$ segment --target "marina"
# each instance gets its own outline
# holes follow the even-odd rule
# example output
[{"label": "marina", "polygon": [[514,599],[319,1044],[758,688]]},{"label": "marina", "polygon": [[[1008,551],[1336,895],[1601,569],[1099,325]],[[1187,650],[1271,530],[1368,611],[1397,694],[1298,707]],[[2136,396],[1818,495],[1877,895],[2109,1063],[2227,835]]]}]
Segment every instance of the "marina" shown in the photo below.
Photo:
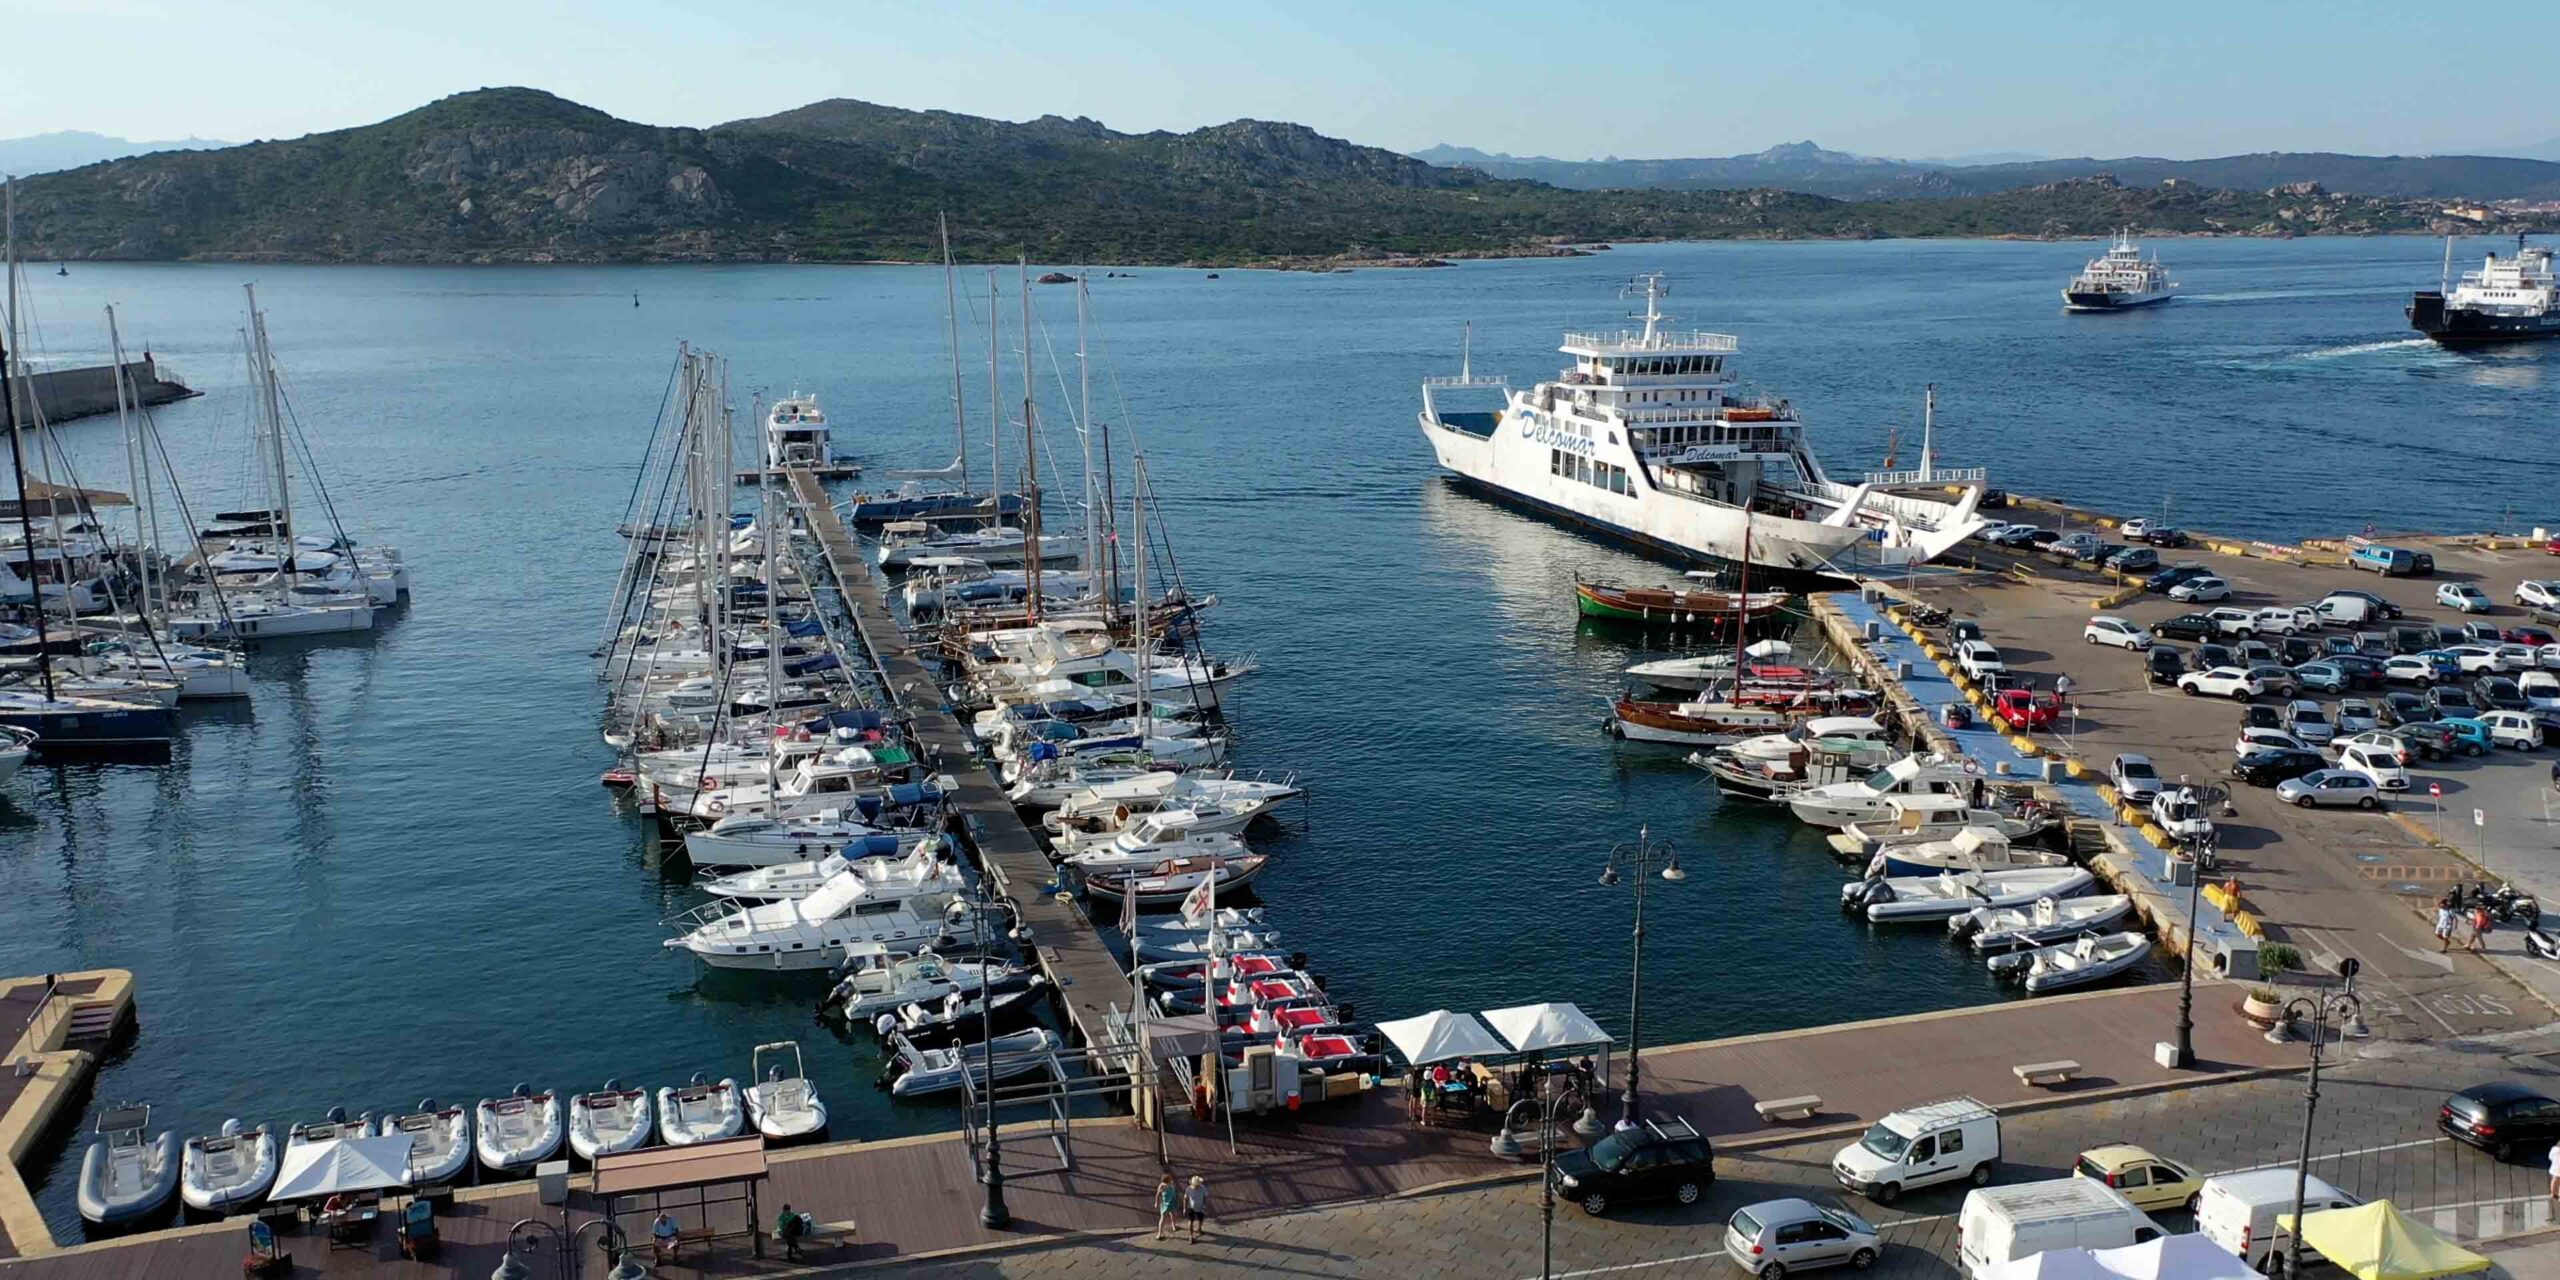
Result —
[{"label": "marina", "polygon": [[[1266,460],[1281,478],[1233,476],[1212,465],[1215,447],[1199,441],[1150,439],[1165,518],[1180,534],[1185,587],[1214,586],[1222,599],[1207,615],[1213,655],[1252,648],[1252,675],[1229,682],[1209,701],[1222,708],[1233,698],[1228,734],[1251,764],[1306,774],[1306,821],[1255,841],[1267,867],[1251,883],[1290,950],[1305,950],[1332,986],[1373,1017],[1559,997],[1580,1001],[1605,1027],[1623,1028],[1624,897],[1588,887],[1597,864],[1573,866],[1568,876],[1551,865],[1559,850],[1628,823],[1675,832],[1716,858],[1692,857],[1700,884],[1658,891],[1648,957],[1664,976],[1713,965],[1730,975],[1720,992],[1695,989],[1676,975],[1650,983],[1644,1000],[1647,1043],[1753,1036],[1854,1019],[1991,1004],[1981,1017],[2019,1015],[2085,998],[2144,1002],[2104,1070],[2132,1083],[2177,996],[2159,986],[2029,999],[1939,921],[1912,933],[1871,930],[1834,909],[1842,886],[1861,869],[1843,869],[1818,831],[1757,800],[1726,799],[1685,757],[1694,747],[1611,742],[1592,731],[1604,701],[1626,689],[1628,668],[1716,653],[1717,637],[1697,641],[1610,630],[1577,622],[1576,581],[1667,582],[1679,571],[1602,549],[1426,479],[1428,459],[1389,462],[1379,492],[1327,497],[1323,457]],[[598,533],[614,527],[614,504],[636,480],[628,466],[603,471],[571,512],[528,503],[505,533],[505,544],[576,545],[584,549],[543,570],[552,587],[517,616],[550,620],[558,634],[545,639],[536,628],[493,629],[464,621],[510,597],[490,531],[464,532],[489,483],[530,498],[541,486],[529,475],[450,485],[440,507],[426,460],[385,468],[377,449],[357,449],[352,492],[380,494],[403,479],[424,504],[387,528],[421,570],[437,564],[433,608],[416,608],[376,648],[261,649],[248,655],[252,674],[274,671],[296,704],[261,686],[238,723],[187,711],[193,740],[180,743],[171,767],[204,771],[206,778],[291,780],[273,752],[244,749],[291,726],[335,745],[324,763],[304,758],[305,775],[357,789],[363,807],[333,808],[332,828],[297,830],[282,812],[260,812],[251,801],[250,840],[281,849],[380,847],[407,824],[449,820],[453,794],[487,797],[471,806],[509,815],[506,827],[467,816],[448,857],[518,876],[517,892],[539,895],[544,909],[490,913],[468,944],[404,940],[399,946],[409,971],[474,974],[482,982],[523,981],[514,967],[479,950],[512,937],[514,947],[574,918],[605,953],[581,977],[594,1011],[565,1011],[557,1028],[491,1060],[467,1035],[486,1012],[454,1008],[431,1018],[447,1035],[367,1031],[380,1048],[334,1055],[322,1049],[354,1029],[391,1026],[368,1002],[312,986],[321,974],[282,975],[311,1017],[277,1020],[234,997],[198,1013],[181,1009],[200,995],[182,967],[131,940],[116,945],[140,957],[142,1030],[127,1053],[101,1073],[99,1097],[148,1099],[155,1129],[215,1135],[227,1116],[277,1127],[315,1119],[341,1099],[353,1110],[409,1113],[421,1097],[504,1102],[519,1079],[566,1101],[611,1079],[656,1092],[758,1078],[755,1050],[798,1040],[809,1082],[827,1108],[827,1143],[774,1153],[766,1195],[804,1197],[826,1223],[861,1222],[860,1243],[846,1248],[907,1252],[942,1241],[938,1248],[989,1238],[961,1222],[973,1194],[965,1144],[928,1135],[958,1123],[957,1090],[921,1107],[870,1088],[889,1061],[871,1026],[813,1031],[810,1021],[825,978],[716,973],[656,945],[659,920],[699,904],[696,873],[666,850],[657,814],[650,823],[616,816],[592,798],[597,776],[616,766],[612,750],[586,727],[596,723],[594,684],[581,660],[594,628],[594,603],[607,595],[625,545]],[[936,777],[955,851],[992,869],[993,888],[1015,898],[1035,945],[1017,957],[1042,974],[1070,1061],[1074,1045],[1112,1037],[1102,1025],[1131,991],[1109,925],[1118,902],[1060,900],[1048,886],[1061,875],[1044,850],[1045,823],[1024,820],[1000,791],[971,729],[972,715],[951,696],[967,680],[936,668],[947,649],[938,636],[928,652],[883,587],[847,494],[795,476],[777,538],[802,537],[817,555],[793,578],[760,545],[762,529],[742,530],[741,562],[767,565],[767,602],[828,611],[828,638],[862,680],[833,680],[826,671],[757,680],[764,658],[739,664],[738,684],[708,695],[731,716],[856,714],[843,725],[896,737],[863,748],[909,750],[907,783],[920,786]],[[1229,1170],[1230,1184],[1269,1178],[1275,1206],[1287,1171],[1339,1166],[1374,1171],[1388,1166],[1382,1134],[1397,1134],[1393,1171],[1347,1175],[1329,1191],[1295,1188],[1292,1203],[1374,1193],[1432,1174],[1476,1170],[1484,1134],[1453,1142],[1443,1154],[1407,1142],[1395,1099],[1341,1098],[1341,1119],[1308,1124],[1304,1148],[1244,1121],[1259,1168],[1221,1163],[1214,1134],[1174,1132],[1183,1159]],[[1929,718],[1922,688],[1896,674],[1896,661],[1928,662],[1912,634],[1889,617],[1890,597],[1865,602],[1834,587],[1782,630],[1794,651],[1749,661],[1834,670],[1843,684],[1924,709],[1899,727]],[[1499,813],[1512,834],[1466,855],[1497,882],[1542,886],[1557,900],[1556,919],[1520,921],[1497,941],[1480,933],[1482,920],[1409,885],[1476,813]],[[252,883],[322,885],[372,903],[419,897],[440,879],[429,867],[254,856],[243,866],[204,866],[192,874]],[[197,1062],[181,1072],[169,1053],[199,1017],[262,1027],[261,1054],[312,1063],[311,1078],[280,1098],[250,1065]],[[13,783],[12,810],[30,842],[71,839],[60,809],[21,803],[32,779],[73,788],[79,806],[148,805],[147,778],[24,773]],[[1371,663],[1354,657],[1340,636],[1342,615],[1312,616],[1306,601],[1327,596],[1365,602],[1372,628],[1422,630],[1441,639],[1426,661]],[[2072,612],[2058,588],[2045,581],[1975,612],[2005,649],[2011,630],[2055,626]],[[447,1222],[460,1256],[495,1263],[493,1230],[523,1186],[484,1186],[459,1192],[460,1206],[490,1206]],[[1073,1118],[1079,1156],[1105,1166],[1124,1156],[1153,1162],[1146,1131],[1108,1109]],[[465,698],[490,673],[536,671],[484,725],[442,724],[422,700]],[[1890,573],[1896,591],[1997,594],[2002,568],[1975,568],[1970,544],[1927,565],[1916,589]],[[332,707],[395,670],[404,673],[388,728],[407,742],[350,733]],[[924,414],[863,448],[879,464],[939,456],[947,424]],[[2004,1076],[2014,1062],[2078,1056],[2096,1066],[2098,1049],[2077,1053],[2039,1037],[2068,1031],[2003,1032],[1982,1076]],[[2005,736],[1966,731],[1954,736],[1990,777],[2024,786],[2037,760],[2061,753],[1998,753]],[[76,1240],[71,1171],[45,1176],[41,1157],[27,1165],[57,1240]],[[1118,1222],[1103,1209],[1069,1210],[1070,1197],[1026,1164],[1017,1214],[1053,1207],[1060,1221]],[[931,402],[946,374],[939,351],[919,337],[890,367],[901,368],[912,399]],[[401,762],[431,742],[455,755],[433,791],[392,786]],[[2229,526],[2234,545],[2320,529],[2309,513],[2270,517],[2262,511]],[[599,441],[536,446],[511,458],[556,479],[574,473],[577,452],[598,452]],[[1792,973],[1786,946],[1744,953],[1719,940],[1738,934],[1792,939],[1797,951],[1819,944],[1818,975]],[[289,923],[325,948],[354,943],[356,923],[302,910]],[[1267,488],[1309,490],[1235,525],[1212,514]],[[1670,1067],[1660,1077],[1673,1105],[1699,1110],[1672,1082],[1739,1077],[1729,1066]],[[1868,621],[1902,636],[1912,653],[1860,666]],[[2079,492],[2004,455],[1995,478],[2013,487]],[[1811,1084],[1852,1117],[1904,1098],[1865,1100],[1849,1082]],[[1148,727],[1128,726],[1143,743],[1193,740],[1177,706]],[[71,908],[24,902],[12,909],[47,936],[58,936]],[[651,1033],[642,1037],[604,1033],[610,1010],[648,1009]],[[856,1187],[896,1186],[901,1168],[934,1191],[913,1205]],[[2411,989],[2432,997],[2465,993],[2483,979],[2465,960],[2455,976],[2462,982]],[[522,746],[505,759],[470,759],[468,744],[491,736]],[[1809,993],[1784,1015],[1750,994],[1754,988]],[[1869,397],[1865,406],[1916,418],[1917,395]],[[902,306],[929,316],[940,281],[922,282]],[[2019,647],[2046,653],[2083,651],[2077,634]],[[788,690],[802,684],[822,691],[823,706],[790,708]],[[1715,1122],[1718,1134],[1756,1133],[1768,1127],[1755,1117]],[[624,402],[661,371],[623,369]],[[2237,1026],[2218,1008],[2197,1018],[2208,1037]],[[54,1166],[78,1165],[77,1143],[54,1136]],[[1491,691],[1481,688],[1485,671],[1537,672]],[[1803,403],[1820,378],[1791,371],[1784,379]],[[2114,692],[2090,678],[2077,699],[2085,710]],[[1432,718],[1379,715],[1391,705],[1444,708]],[[1187,680],[1175,689],[1149,690],[1203,711]],[[626,414],[614,455],[629,458],[638,438]],[[254,973],[245,957],[212,958],[215,972]],[[2251,867],[2238,870],[2244,896],[2268,894]],[[187,1233],[144,1248],[212,1248]],[[1047,518],[1065,526],[1082,520],[1072,505],[1051,507]],[[523,865],[519,850],[582,851]],[[2422,1023],[2437,1006],[2412,999],[2403,1016]],[[2262,563],[2252,556],[2228,565],[2245,582]],[[2051,261],[2021,265],[2021,293]],[[1393,438],[1392,414],[1372,414],[1368,426]],[[1967,458],[1991,456],[1966,424]],[[2503,1025],[2483,1007],[2459,1025]],[[2031,739],[2072,736],[2069,717]],[[817,388],[829,404],[852,403],[851,391]],[[2393,982],[2419,982],[2382,961],[2376,971]],[[1399,395],[1385,370],[1370,381],[1384,396]],[[1363,519],[1346,534],[1333,514],[1358,511]],[[1396,572],[1398,592],[1375,589],[1381,572]],[[923,1201],[955,1203],[938,1219],[921,1209]],[[113,862],[166,846],[97,854]],[[1380,885],[1398,885],[1402,902],[1381,902]],[[1532,352],[1540,338],[1524,332],[1514,349]],[[2013,665],[2042,669],[2023,652],[2011,652]],[[2081,581],[2067,573],[2049,576],[2075,592]],[[2148,495],[2130,494],[2124,508],[2139,510]],[[1494,967],[1517,967],[1509,978],[1487,978]],[[1588,310],[1589,289],[1565,311]],[[1207,660],[1187,647],[1175,662]],[[423,906],[389,918],[424,919]],[[787,356],[765,353],[762,362],[784,366]],[[737,596],[739,621],[755,602]],[[2080,733],[2107,732],[2084,717]],[[882,1223],[913,1218],[893,1235]],[[2127,738],[2128,750],[2163,744]]]}]

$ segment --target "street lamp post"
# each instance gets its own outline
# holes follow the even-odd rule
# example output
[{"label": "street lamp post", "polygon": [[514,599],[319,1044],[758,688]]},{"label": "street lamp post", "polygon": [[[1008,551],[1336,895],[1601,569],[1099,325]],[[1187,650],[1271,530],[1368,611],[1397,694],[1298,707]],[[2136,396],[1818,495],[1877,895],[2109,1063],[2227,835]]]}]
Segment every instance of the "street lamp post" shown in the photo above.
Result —
[{"label": "street lamp post", "polygon": [[2306,1086],[2303,1134],[2297,1160],[2292,1226],[2287,1242],[2285,1273],[2296,1280],[2302,1276],[2301,1233],[2319,1089],[2319,1077],[2333,1014],[2342,1015],[2340,1025],[2352,1035],[2361,1022],[2360,1001],[2352,989],[2353,971],[2346,973],[2350,986],[2339,992],[2319,997],[2297,997],[2287,1003],[2283,1012],[2287,1022],[2308,1017],[2310,1052]]},{"label": "street lamp post", "polygon": [[2190,877],[2189,915],[2186,923],[2181,993],[2175,1032],[2174,1059],[2171,1065],[2174,1069],[2190,1069],[2194,1063],[2192,1006],[2193,1000],[2193,979],[2196,956],[2196,937],[2199,928],[2200,892],[2203,870],[2191,844],[2186,850]]},{"label": "street lamp post", "polygon": [[1535,1114],[1541,1132],[1541,1202],[1542,1228],[1540,1280],[1553,1280],[1553,1225],[1556,1208],[1554,1158],[1559,1137],[1557,1119],[1567,1101],[1578,1104],[1581,1111],[1570,1127],[1586,1141],[1599,1136],[1600,1128],[1590,1090],[1580,1077],[1567,1075],[1559,1086],[1560,1073],[1550,1071],[1541,1077],[1541,1096],[1537,1099],[1522,1099],[1511,1106],[1491,1147],[1496,1155],[1508,1158],[1519,1154],[1519,1146],[1512,1120],[1526,1109]]},{"label": "street lamp post", "polygon": [[984,1076],[980,1088],[984,1100],[986,1135],[983,1175],[984,1197],[980,1214],[981,1225],[993,1231],[1010,1227],[1010,1216],[1004,1197],[1004,1175],[1002,1170],[992,1046],[993,1028],[990,970],[993,959],[990,912],[1000,908],[1012,924],[1009,935],[1017,944],[1029,940],[1029,930],[1022,922],[1019,906],[1009,898],[987,896],[987,872],[982,868],[974,886],[981,1012],[981,1064]]},{"label": "street lamp post", "polygon": [[1631,970],[1630,1023],[1627,1082],[1618,1129],[1632,1128],[1640,1122],[1641,972],[1646,884],[1659,858],[1661,879],[1675,884],[1686,879],[1675,851],[1669,844],[1651,841],[1648,827],[1640,827],[1639,840],[1631,845],[1621,844],[1611,849],[1599,883],[1612,887],[1619,881],[1618,864],[1623,856],[1633,883],[1634,911]]}]

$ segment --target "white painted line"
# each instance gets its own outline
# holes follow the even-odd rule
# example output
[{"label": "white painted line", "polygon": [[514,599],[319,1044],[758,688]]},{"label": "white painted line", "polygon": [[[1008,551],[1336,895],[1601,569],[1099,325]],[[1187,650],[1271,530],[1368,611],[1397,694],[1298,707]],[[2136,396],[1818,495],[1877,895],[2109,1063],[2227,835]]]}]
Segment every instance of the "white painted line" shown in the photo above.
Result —
[{"label": "white painted line", "polygon": [[[2341,1159],[2432,1145],[2452,1140],[2445,1135],[2344,1151],[2317,1153],[2311,1159],[2312,1163]],[[2205,1176],[2214,1176],[2292,1167],[2297,1161],[2289,1159],[2254,1166],[2216,1171]]]},{"label": "white painted line", "polygon": [[[1714,1250],[1660,1259],[1618,1264],[1602,1267],[1554,1273],[1557,1277],[1566,1278],[1604,1275],[1678,1264],[1726,1256],[1722,1248]],[[1522,1280],[1538,1280],[1538,1277],[1526,1277]]]}]

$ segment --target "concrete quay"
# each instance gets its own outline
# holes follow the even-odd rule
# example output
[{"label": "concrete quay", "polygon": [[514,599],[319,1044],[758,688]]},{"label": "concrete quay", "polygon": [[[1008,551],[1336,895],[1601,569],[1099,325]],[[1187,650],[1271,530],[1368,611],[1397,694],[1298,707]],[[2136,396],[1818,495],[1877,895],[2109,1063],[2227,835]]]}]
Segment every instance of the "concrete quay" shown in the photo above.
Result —
[{"label": "concrete quay", "polygon": [[40,1143],[76,1114],[96,1070],[99,1052],[132,1022],[134,977],[127,970],[107,969],[0,980],[0,1034],[10,1042],[0,1057],[0,1243],[0,1259],[40,1256],[54,1251],[57,1245],[19,1173],[19,1166]]},{"label": "concrete quay", "polygon": [[[203,394],[185,384],[174,371],[168,370],[147,353],[142,359],[126,362],[123,366],[105,365],[31,372],[25,380],[25,391],[20,407],[22,414],[31,407],[47,422],[61,422],[118,411],[117,371],[120,366],[141,406],[159,406]],[[21,421],[39,420],[22,416]]]}]

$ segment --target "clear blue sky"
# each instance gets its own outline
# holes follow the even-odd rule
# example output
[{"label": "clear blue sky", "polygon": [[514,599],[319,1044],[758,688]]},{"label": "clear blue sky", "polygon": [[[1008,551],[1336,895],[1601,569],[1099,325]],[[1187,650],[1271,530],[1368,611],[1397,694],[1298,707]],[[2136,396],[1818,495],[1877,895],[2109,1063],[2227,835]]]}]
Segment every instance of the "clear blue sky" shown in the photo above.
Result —
[{"label": "clear blue sky", "polygon": [[789,0],[581,3],[504,0],[0,0],[9,70],[0,80],[0,137],[75,128],[142,139],[280,137],[378,120],[452,92],[486,85],[531,84],[634,120],[705,125],[836,96],[1018,119],[1049,113],[1092,116],[1120,130],[1186,129],[1245,116],[1296,121],[1361,142],[1407,150],[1442,141],[1562,157],[1726,154],[1799,139],[1871,154],[1925,156],[2001,151],[2186,157],[2278,149],[2421,152],[2529,145],[2560,134],[2554,4],[2423,5],[2359,0],[2117,3],[1989,0],[1530,3],[1427,0],[991,4]]}]

